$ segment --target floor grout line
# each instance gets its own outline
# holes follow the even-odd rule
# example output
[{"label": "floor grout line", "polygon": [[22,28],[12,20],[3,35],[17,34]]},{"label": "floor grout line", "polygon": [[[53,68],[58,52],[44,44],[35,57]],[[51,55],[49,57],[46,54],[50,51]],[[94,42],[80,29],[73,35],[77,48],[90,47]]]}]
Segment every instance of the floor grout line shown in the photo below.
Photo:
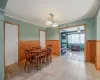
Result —
[{"label": "floor grout line", "polygon": [[[61,66],[64,65],[66,61],[65,60],[67,60],[68,62],[67,65],[70,64],[70,61],[69,60],[72,60],[72,63],[73,63],[73,61],[77,61],[78,63],[76,63],[77,64],[77,69],[75,73],[75,77],[74,77],[75,80],[79,80],[80,75],[79,74],[81,70],[81,68],[83,66],[81,62],[83,62],[85,64],[87,62],[81,61],[81,60],[73,60],[73,59],[70,59],[66,57],[63,57],[61,56],[62,57],[56,58],[56,60],[53,61],[53,63],[49,64],[49,66],[50,68],[48,68],[49,70],[45,72],[45,69],[44,69],[44,71],[43,71],[42,70],[39,72],[41,75],[43,75],[43,76],[47,76],[47,78],[46,79],[48,79],[48,76],[51,76],[51,78],[54,78],[56,80],[60,79],[60,77],[63,78],[61,76],[59,77],[57,75],[59,75],[59,74],[55,75],[56,73],[59,73],[56,70],[59,69],[59,67],[56,68],[55,66],[60,66],[61,68],[64,68],[64,70],[66,70],[67,71],[67,68],[66,65],[64,67]],[[21,77],[19,75],[18,78],[19,78],[18,80],[28,80],[28,79],[31,79],[31,78],[35,80],[37,80],[37,77],[34,76],[35,73],[38,73],[38,71],[34,72],[34,69],[32,69],[32,73],[31,72],[29,74],[27,74],[26,73],[25,74],[23,73],[24,71],[23,71],[23,68],[22,68],[23,66],[17,67],[17,65],[16,66],[10,67],[9,71],[11,69],[12,70],[15,70],[11,68],[15,67],[15,69],[18,68],[20,70],[20,73],[18,72],[18,74],[21,74]],[[95,76],[94,75],[92,79],[95,80]],[[13,79],[15,79],[16,80],[17,78],[14,78],[14,76],[11,75],[13,77]],[[43,80],[43,78],[40,78],[40,80]],[[52,70],[53,71],[53,73],[50,70]],[[12,74],[11,71],[9,73],[10,73]],[[86,64],[86,67],[88,64]],[[43,68],[46,68],[46,67],[43,67]],[[54,72],[53,70],[55,70]],[[62,75],[61,73],[60,75]],[[89,77],[88,75],[87,77]],[[24,78],[22,79],[22,77]],[[68,77],[66,79],[69,78]],[[76,69],[76,66],[75,69]],[[54,69],[51,68],[54,68]],[[44,73],[44,74],[41,74]],[[95,73],[92,73],[95,74]],[[71,77],[71,76],[68,76]],[[72,66],[74,66],[72,65]],[[65,72],[63,71],[63,72]],[[16,75],[14,74],[14,75]],[[46,74],[48,74],[46,75]],[[66,55],[65,55],[66,56]],[[56,64],[55,64],[56,63]],[[70,66],[69,66],[70,67]],[[21,68],[20,68],[21,67]],[[66,68],[65,68],[66,67]],[[69,68],[68,68],[69,69]],[[7,69],[8,70],[8,69]],[[47,70],[47,69],[46,69]],[[63,69],[62,70],[63,70]],[[49,71],[50,71],[50,72]],[[69,71],[70,72],[70,71]],[[94,72],[94,71],[93,72]],[[72,72],[73,73],[73,72]],[[12,80],[12,79],[11,79]],[[70,79],[69,80],[70,80]]]},{"label": "floor grout line", "polygon": [[79,69],[80,65],[80,60],[79,62],[78,71],[77,72],[77,76],[76,80],[78,80]]}]

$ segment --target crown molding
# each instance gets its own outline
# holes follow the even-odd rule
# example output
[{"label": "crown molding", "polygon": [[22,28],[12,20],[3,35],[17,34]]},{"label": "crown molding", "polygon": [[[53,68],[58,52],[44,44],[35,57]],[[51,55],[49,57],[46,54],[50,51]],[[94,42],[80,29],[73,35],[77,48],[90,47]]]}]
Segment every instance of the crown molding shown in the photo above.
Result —
[{"label": "crown molding", "polygon": [[7,15],[9,14],[4,14],[4,15],[15,19],[18,20],[31,24],[35,25],[39,27],[45,28],[45,27],[38,25],[34,23],[30,22],[26,20],[21,19],[13,16]]}]

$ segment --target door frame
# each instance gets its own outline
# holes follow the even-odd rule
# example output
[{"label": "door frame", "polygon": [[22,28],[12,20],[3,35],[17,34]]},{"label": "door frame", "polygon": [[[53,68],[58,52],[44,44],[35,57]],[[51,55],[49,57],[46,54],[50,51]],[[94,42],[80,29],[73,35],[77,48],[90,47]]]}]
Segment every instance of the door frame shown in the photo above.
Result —
[{"label": "door frame", "polygon": [[[6,24],[17,25],[18,27],[18,64],[20,62],[20,58],[19,49],[19,38],[20,40],[19,33],[19,26],[20,28],[19,24],[17,24],[10,22],[4,21],[4,75],[5,73],[5,66],[6,68],[5,63],[5,24],[8,23]],[[4,78],[5,78],[5,77],[4,76]]]},{"label": "door frame", "polygon": [[46,48],[46,31],[44,30],[39,30],[39,43],[40,41],[40,31],[41,31],[45,32],[45,46]]},{"label": "door frame", "polygon": [[[86,44],[87,46],[86,39],[86,24],[79,24],[81,25],[70,26],[62,28],[59,28],[59,34],[60,46],[60,51],[61,53],[61,40],[60,36],[61,38],[60,32],[61,34],[60,30],[68,28],[71,28],[79,26],[84,26],[84,37],[85,35],[84,41],[85,39],[84,46],[84,61],[88,60],[86,58],[86,53],[87,55],[86,50]],[[61,55],[62,54],[60,54],[60,55]]]}]

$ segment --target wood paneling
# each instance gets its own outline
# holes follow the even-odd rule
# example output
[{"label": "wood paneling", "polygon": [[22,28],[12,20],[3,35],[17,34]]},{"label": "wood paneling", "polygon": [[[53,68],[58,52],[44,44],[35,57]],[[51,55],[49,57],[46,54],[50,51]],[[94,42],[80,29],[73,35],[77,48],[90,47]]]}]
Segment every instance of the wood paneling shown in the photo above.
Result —
[{"label": "wood paneling", "polygon": [[27,49],[31,48],[32,47],[40,46],[40,41],[38,40],[32,40],[30,41],[20,41],[19,44],[20,45],[19,48],[19,61],[24,60],[25,59],[24,50]]},{"label": "wood paneling", "polygon": [[[86,45],[86,51],[85,55],[86,59],[87,62],[96,63],[96,68],[99,69],[100,69],[100,41],[92,40],[87,40]],[[20,45],[19,48],[19,59],[20,61],[25,59],[24,50],[25,49],[29,49],[31,47],[40,46],[40,41],[38,40],[33,40],[31,41],[20,41],[19,44]],[[58,40],[47,40],[46,43],[46,45],[52,45],[52,54],[56,55],[60,55],[60,41]]]},{"label": "wood paneling", "polygon": [[96,42],[96,69],[99,70],[100,70],[100,41],[98,39]]},{"label": "wood paneling", "polygon": [[57,55],[59,56],[60,54],[60,41],[58,40],[47,40],[46,43],[48,45],[52,45],[52,54]]},{"label": "wood paneling", "polygon": [[[96,40],[89,40],[86,42],[85,53],[86,51],[85,56],[85,60],[88,62],[95,63],[96,61]],[[47,45],[52,45],[52,50],[53,48],[52,53],[52,54],[56,55],[60,55],[60,41],[58,40],[48,40],[46,41]]]},{"label": "wood paneling", "polygon": [[96,40],[88,40],[86,43],[86,51],[85,56],[86,54],[85,58],[86,56],[86,61],[88,62],[95,63],[96,61]]}]

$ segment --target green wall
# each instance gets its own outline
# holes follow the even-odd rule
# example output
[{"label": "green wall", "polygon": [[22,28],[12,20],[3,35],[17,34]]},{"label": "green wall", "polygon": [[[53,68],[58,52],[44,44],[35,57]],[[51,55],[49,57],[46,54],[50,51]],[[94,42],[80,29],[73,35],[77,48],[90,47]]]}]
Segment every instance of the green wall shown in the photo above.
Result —
[{"label": "green wall", "polygon": [[4,25],[4,13],[0,11],[0,80],[4,80],[4,31],[3,33],[4,29],[3,31]]},{"label": "green wall", "polygon": [[[94,17],[89,18],[85,19],[72,22],[71,21],[71,26],[81,25],[82,24],[86,24],[86,40],[96,40],[96,21],[95,23],[96,18]],[[46,29],[47,33],[47,37],[46,35],[48,41],[49,40],[59,40],[59,28],[60,28],[69,27],[70,25],[70,23],[66,23],[68,24],[62,24],[58,26],[58,28],[54,28],[50,27]]]},{"label": "green wall", "polygon": [[8,0],[0,0],[0,7],[1,9],[5,9],[6,5]]},{"label": "green wall", "polygon": [[4,80],[4,12],[2,11],[1,10],[4,10],[6,6],[8,0],[0,0],[0,76],[0,80]]},{"label": "green wall", "polygon": [[49,27],[51,28],[47,28],[46,31],[46,36],[47,40],[58,40],[59,38],[59,28],[55,28]]},{"label": "green wall", "polygon": [[[19,24],[20,28],[19,26],[20,40],[24,41],[29,40],[39,40],[39,31],[42,30],[46,30],[46,29],[32,24],[19,20],[17,20],[17,19],[6,16],[4,16],[4,18],[5,21],[11,22],[15,24]],[[4,80],[3,78],[4,76],[4,70],[3,72],[4,68],[4,55],[2,54],[0,54],[0,80]],[[0,22],[0,33],[3,33],[1,34],[0,35],[0,49],[0,53],[5,53],[3,52],[4,50],[3,51],[4,47],[1,47],[1,46],[5,46],[3,45],[5,44],[1,44],[1,42],[3,43],[3,38],[4,40],[3,36],[4,38],[3,31],[3,22]],[[2,41],[1,41],[1,37],[2,35]],[[3,17],[3,16],[0,16],[1,17]],[[1,26],[2,26],[2,27],[1,28]],[[1,67],[1,65],[2,65],[2,66]],[[1,79],[1,78],[2,78],[3,79]]]},{"label": "green wall", "polygon": [[97,40],[100,40],[100,7],[99,10],[97,17]]},{"label": "green wall", "polygon": [[17,24],[21,25],[20,26],[20,32],[19,30],[20,34],[20,40],[39,40],[39,31],[42,30],[46,30],[46,29],[32,24],[19,20],[17,20],[17,19],[6,16],[4,16],[5,21],[11,22]]}]

